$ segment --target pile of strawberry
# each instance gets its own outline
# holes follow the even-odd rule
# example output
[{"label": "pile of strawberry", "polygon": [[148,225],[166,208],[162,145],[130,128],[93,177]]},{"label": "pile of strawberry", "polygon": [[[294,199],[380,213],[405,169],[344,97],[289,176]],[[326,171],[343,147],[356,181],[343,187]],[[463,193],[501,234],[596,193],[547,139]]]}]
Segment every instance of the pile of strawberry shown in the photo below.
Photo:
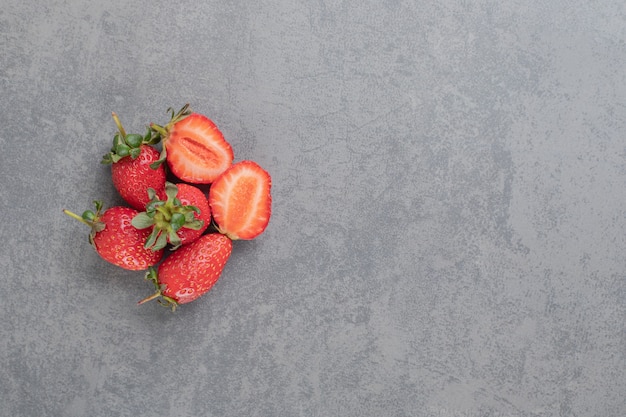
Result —
[{"label": "pile of strawberry", "polygon": [[130,270],[147,270],[146,276],[155,286],[156,292],[138,303],[155,299],[174,310],[178,305],[193,301],[211,289],[219,277],[232,252],[232,240],[250,240],[260,235],[267,227],[271,212],[271,176],[254,161],[246,160],[234,163],[234,156],[232,148],[215,124],[206,116],[192,112],[187,104],[177,113],[170,109],[171,119],[163,126],[151,123],[144,134],[127,134],[117,115],[112,113],[118,131],[114,136],[112,150],[104,156],[102,163],[111,164],[112,183],[128,206],[116,206],[103,211],[103,202],[95,201],[96,211],[87,210],[81,216],[64,209],[66,214],[90,226],[89,241],[103,259],[122,268]]}]

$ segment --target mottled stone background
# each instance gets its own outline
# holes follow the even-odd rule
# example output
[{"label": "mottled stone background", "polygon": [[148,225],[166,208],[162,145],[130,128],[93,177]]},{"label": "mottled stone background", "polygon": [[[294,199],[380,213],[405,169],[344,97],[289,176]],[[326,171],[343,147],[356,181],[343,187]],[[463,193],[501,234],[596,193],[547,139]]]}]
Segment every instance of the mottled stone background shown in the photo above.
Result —
[{"label": "mottled stone background", "polygon": [[[626,4],[622,1],[349,0],[163,1],[5,0],[0,10],[0,125],[1,223],[0,415],[5,416],[415,416],[422,417],[626,416]],[[168,108],[189,104],[216,122],[235,149],[235,160],[255,159],[273,175],[273,218],[265,234],[252,242],[238,242],[220,281],[208,295],[173,314],[155,304],[138,307],[135,302],[151,292],[141,273],[126,272],[103,262],[87,243],[87,229],[62,214],[63,207],[80,212],[99,197],[112,205],[120,202],[110,182],[108,167],[98,164],[116,130],[110,112],[116,110],[129,130],[142,131],[149,121],[166,122]]]}]

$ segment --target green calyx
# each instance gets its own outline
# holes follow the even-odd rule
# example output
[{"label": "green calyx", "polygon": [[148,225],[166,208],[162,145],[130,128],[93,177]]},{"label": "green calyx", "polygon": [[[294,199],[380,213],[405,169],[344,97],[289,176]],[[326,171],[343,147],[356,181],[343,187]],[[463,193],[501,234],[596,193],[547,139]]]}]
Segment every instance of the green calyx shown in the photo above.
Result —
[{"label": "green calyx", "polygon": [[171,107],[166,110],[170,115],[170,120],[167,124],[163,126],[153,123],[150,124],[149,128],[151,135],[159,141],[163,140],[164,145],[161,152],[159,159],[151,164],[151,168],[155,169],[165,161],[167,156],[167,152],[165,144],[170,130],[173,125],[178,122],[189,116],[192,112],[188,104],[186,104],[177,112]]},{"label": "green calyx", "polygon": [[141,154],[141,145],[155,145],[162,139],[157,135],[148,127],[145,134],[143,135],[133,133],[127,134],[121,123],[117,114],[113,112],[112,115],[118,129],[118,133],[116,133],[113,139],[113,144],[110,152],[103,156],[101,163],[106,164],[116,163],[123,158],[129,156],[133,159],[135,159]]},{"label": "green calyx", "polygon": [[76,214],[68,210],[64,209],[63,212],[67,215],[85,224],[91,228],[91,232],[89,235],[89,240],[90,244],[95,246],[93,241],[95,234],[105,229],[105,224],[99,221],[103,206],[103,201],[94,201],[96,211],[88,210],[84,211],[81,215]]},{"label": "green calyx", "polygon": [[189,205],[183,205],[177,197],[178,189],[176,185],[166,181],[165,188],[165,192],[167,197],[166,201],[161,201],[152,188],[148,190],[150,201],[146,207],[146,211],[138,214],[133,218],[131,223],[135,228],[140,229],[153,228],[152,232],[146,241],[144,247],[156,251],[164,248],[168,243],[172,245],[172,251],[181,246],[182,242],[177,232],[183,228],[198,230],[203,227],[204,222],[195,218],[195,213],[200,213],[197,207]]},{"label": "green calyx", "polygon": [[158,273],[153,267],[149,267],[149,269],[145,277],[146,280],[152,282],[156,290],[153,294],[145,298],[138,302],[139,306],[140,305],[152,300],[157,299],[157,302],[161,305],[169,308],[174,312],[179,304],[173,298],[166,296],[162,294],[163,289],[162,288],[158,281]]}]

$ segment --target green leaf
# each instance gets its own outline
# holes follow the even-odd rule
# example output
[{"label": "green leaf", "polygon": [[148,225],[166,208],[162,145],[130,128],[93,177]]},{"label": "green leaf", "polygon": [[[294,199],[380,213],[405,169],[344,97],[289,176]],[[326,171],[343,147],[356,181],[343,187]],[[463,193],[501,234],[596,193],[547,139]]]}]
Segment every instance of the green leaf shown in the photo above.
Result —
[{"label": "green leaf", "polygon": [[155,228],[154,228],[152,232],[149,236],[144,245],[145,250],[146,249],[150,249],[150,248],[154,251],[158,250],[154,248],[154,246],[158,237],[161,233],[161,231]]},{"label": "green leaf", "polygon": [[158,207],[164,204],[162,201],[154,200],[156,201],[150,201],[146,206],[146,213],[150,215],[152,217],[154,216]]},{"label": "green leaf", "polygon": [[118,144],[115,149],[116,154],[122,157],[128,156],[130,153],[130,148],[128,145],[121,143],[123,144]]},{"label": "green leaf", "polygon": [[168,237],[166,233],[160,233],[152,249],[154,251],[162,249],[167,245]]},{"label": "green leaf", "polygon": [[185,215],[181,213],[173,213],[170,222],[173,232],[178,230],[185,225],[186,221]]},{"label": "green leaf", "polygon": [[149,141],[145,142],[147,144],[151,145],[155,145],[162,141],[161,140],[161,135],[157,133],[153,134]]},{"label": "green leaf", "polygon": [[165,159],[160,159],[154,162],[149,165],[151,169],[155,170],[159,168],[159,166],[165,162]]},{"label": "green leaf", "polygon": [[165,187],[165,192],[168,198],[168,200],[172,199],[173,200],[175,199],[178,193],[178,189],[176,185],[172,183],[168,182],[166,182]]},{"label": "green leaf", "polygon": [[166,158],[167,154],[165,146],[164,146],[161,152],[159,159],[151,164],[150,165],[151,168],[153,169],[157,169],[160,165],[166,161]]},{"label": "green leaf", "polygon": [[146,142],[146,144],[151,145],[155,145],[161,142],[161,138],[160,134],[154,134],[149,141]]},{"label": "green leaf", "polygon": [[96,214],[99,214],[101,211],[104,205],[102,201],[98,200],[96,200],[92,202],[95,206],[96,210]]},{"label": "green leaf", "polygon": [[141,145],[143,141],[143,137],[139,134],[128,134],[125,139],[127,145],[128,145],[132,148],[139,148]]},{"label": "green leaf", "polygon": [[154,219],[145,212],[142,212],[133,217],[131,223],[135,228],[140,229],[144,229],[154,225]]},{"label": "green leaf", "polygon": [[124,143],[123,139],[122,138],[119,134],[115,134],[113,138],[112,150],[113,150],[120,144]]},{"label": "green leaf", "polygon": [[180,238],[175,231],[171,230],[168,236],[169,243],[173,246],[172,249],[173,251],[182,245],[182,242]]},{"label": "green leaf", "polygon": [[155,145],[161,141],[161,135],[159,132],[153,131],[148,125],[146,133],[144,136],[144,143],[151,145]]},{"label": "green leaf", "polygon": [[194,220],[194,221],[186,223],[184,226],[186,228],[194,230],[199,230],[203,227],[204,223],[202,220]]},{"label": "green leaf", "polygon": [[153,283],[156,286],[157,290],[159,285],[158,282],[158,276],[157,271],[154,267],[150,266],[146,274],[144,279]]},{"label": "green leaf", "polygon": [[133,160],[138,158],[141,152],[141,148],[131,148],[129,154],[130,152],[130,156]]},{"label": "green leaf", "polygon": [[90,210],[87,210],[82,213],[82,218],[87,221],[89,222],[93,222],[95,220],[96,216],[94,212]]},{"label": "green leaf", "polygon": [[194,221],[195,220],[195,216],[193,211],[186,211],[184,215],[185,215],[185,221],[186,223],[190,223]]},{"label": "green leaf", "polygon": [[112,164],[113,162],[111,153],[106,153],[108,154],[104,155],[101,161],[101,164]]}]

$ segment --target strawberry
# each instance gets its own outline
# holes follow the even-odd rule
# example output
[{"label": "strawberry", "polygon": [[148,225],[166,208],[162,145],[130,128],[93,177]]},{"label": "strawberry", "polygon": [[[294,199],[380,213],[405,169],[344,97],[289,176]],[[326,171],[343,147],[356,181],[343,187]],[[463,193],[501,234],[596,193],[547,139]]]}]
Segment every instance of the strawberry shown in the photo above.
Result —
[{"label": "strawberry", "polygon": [[147,190],[151,188],[162,194],[165,186],[166,174],[164,166],[150,167],[155,162],[159,160],[160,153],[150,145],[157,143],[159,139],[149,128],[144,136],[137,134],[127,134],[122,126],[118,116],[113,112],[113,118],[119,131],[114,137],[112,150],[103,157],[102,164],[111,164],[111,171],[113,184],[123,199],[132,207],[138,210],[144,210],[146,205],[150,200]]},{"label": "strawberry", "polygon": [[209,192],[209,205],[219,232],[225,234],[232,239],[253,239],[263,232],[268,225],[271,213],[271,176],[254,161],[245,160],[234,164],[217,179],[211,186]]},{"label": "strawberry", "polygon": [[210,184],[231,165],[234,158],[232,147],[225,139],[215,123],[205,116],[197,113],[192,113],[186,104],[176,115],[170,108],[172,114],[170,122],[164,126],[151,124],[152,131],[163,140],[163,146],[160,161],[166,160],[171,171],[175,176],[184,181],[195,184]]},{"label": "strawberry", "polygon": [[103,206],[102,202],[95,200],[96,212],[88,210],[80,216],[67,210],[63,210],[65,214],[91,227],[89,238],[90,242],[97,252],[104,260],[128,270],[144,270],[158,263],[163,255],[163,250],[155,251],[144,248],[144,243],[150,233],[150,229],[140,230],[132,226],[131,221],[139,212],[131,208],[118,206],[110,208],[101,213]]},{"label": "strawberry", "polygon": [[156,288],[156,293],[140,301],[139,304],[158,298],[160,303],[175,310],[178,305],[188,303],[198,298],[210,290],[220,276],[232,252],[232,242],[228,237],[218,233],[209,233],[194,242],[179,249],[166,258],[159,266],[157,271],[151,267],[146,275],[146,279],[152,281]]},{"label": "strawberry", "polygon": [[211,216],[207,198],[202,190],[191,185],[183,183],[176,185],[167,181],[165,187],[166,200],[164,201],[158,197],[153,189],[149,190],[151,200],[146,207],[146,211],[138,214],[133,218],[132,225],[139,229],[153,229],[143,247],[155,250],[161,250],[169,243],[173,245],[173,250],[182,245],[188,244],[198,239],[210,225]]}]

